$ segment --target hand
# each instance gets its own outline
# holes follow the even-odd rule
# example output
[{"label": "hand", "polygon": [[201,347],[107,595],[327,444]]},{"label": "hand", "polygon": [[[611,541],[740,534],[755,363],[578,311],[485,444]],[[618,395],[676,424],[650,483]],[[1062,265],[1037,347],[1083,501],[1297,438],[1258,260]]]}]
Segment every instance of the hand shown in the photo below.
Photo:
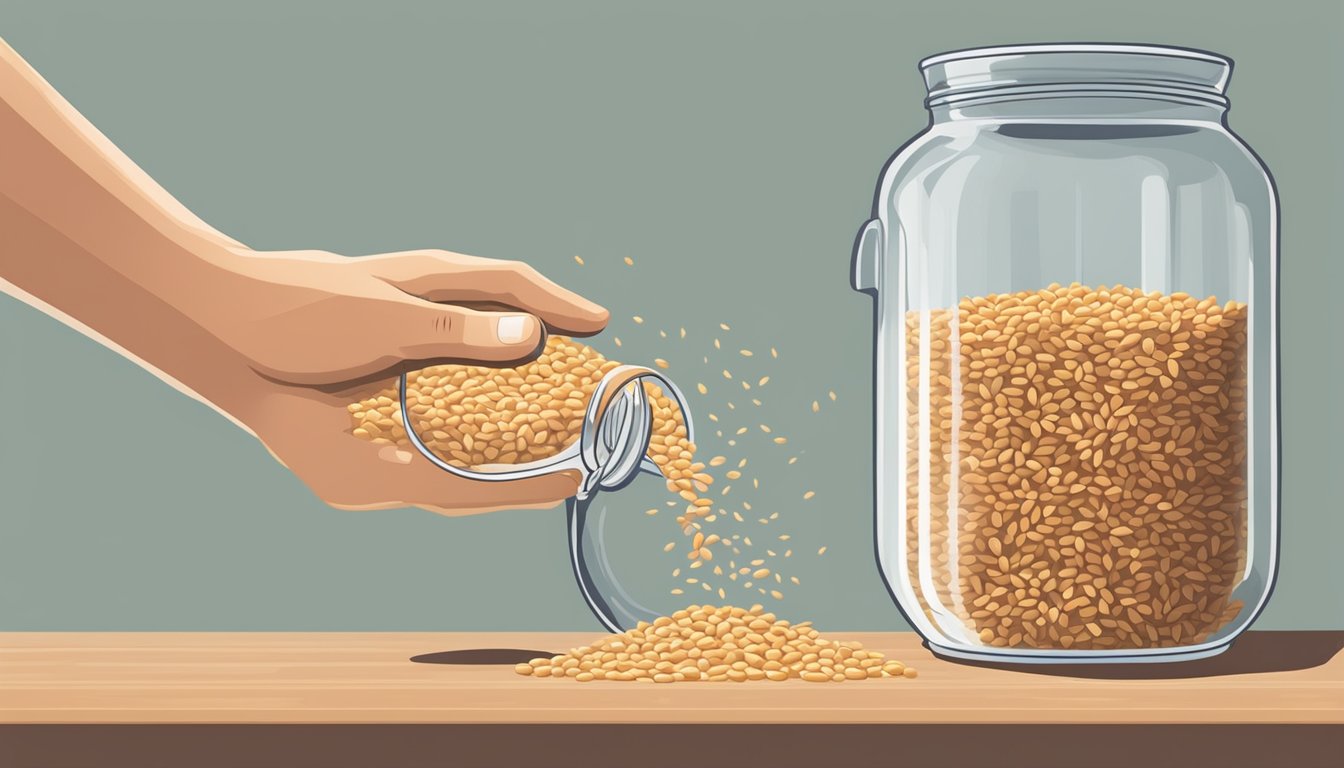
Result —
[{"label": "hand", "polygon": [[472,482],[445,473],[417,455],[360,440],[352,436],[346,405],[379,388],[397,372],[435,362],[469,360],[503,364],[528,358],[540,352],[544,324],[575,335],[596,333],[607,321],[605,310],[549,282],[527,266],[438,251],[349,258],[319,252],[255,253],[209,226],[176,201],[84,119],[4,42],[0,42],[0,290],[112,347],[248,428],[320,497],[334,506],[357,509],[415,505],[441,512],[461,513],[506,507],[549,506],[574,493],[578,478],[557,476],[507,483]]},{"label": "hand", "polygon": [[[192,314],[249,370],[237,387],[211,397],[252,431],[274,455],[326,502],[339,508],[366,509],[412,505],[444,514],[464,514],[501,508],[548,507],[576,492],[578,477],[558,475],[504,483],[465,480],[444,472],[419,455],[390,445],[376,445],[352,437],[348,405],[377,390],[402,371],[445,362],[480,361],[505,365],[534,358],[544,344],[543,325],[567,334],[588,335],[604,328],[607,311],[552,283],[527,265],[434,251],[351,258],[315,252],[238,255],[231,273]],[[511,310],[487,312],[472,306]]]}]

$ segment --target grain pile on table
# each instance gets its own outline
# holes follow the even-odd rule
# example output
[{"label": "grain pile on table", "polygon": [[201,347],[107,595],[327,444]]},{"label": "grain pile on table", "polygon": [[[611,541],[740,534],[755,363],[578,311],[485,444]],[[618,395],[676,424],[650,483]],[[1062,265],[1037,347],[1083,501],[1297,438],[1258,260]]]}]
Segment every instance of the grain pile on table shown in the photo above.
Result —
[{"label": "grain pile on table", "polygon": [[[1200,643],[1243,610],[1231,596],[1245,568],[1247,497],[1247,305],[1106,286],[1073,286],[964,299],[955,311],[909,312],[906,317],[908,417],[907,513],[910,574],[918,592],[919,505],[929,510],[928,547],[935,594],[919,594],[927,613],[935,601],[965,622],[986,646],[1099,649],[1163,647]],[[921,457],[928,485],[921,488]]]},{"label": "grain pile on table", "polygon": [[864,650],[858,642],[836,642],[822,637],[806,622],[792,625],[757,605],[750,608],[693,605],[666,617],[660,617],[651,623],[640,622],[635,629],[603,638],[590,646],[576,648],[570,652],[517,665],[514,671],[523,676],[571,678],[579,682],[606,680],[664,683],[703,681],[708,682],[785,681],[794,678],[809,682],[837,682],[894,677],[915,678],[917,672],[898,661],[886,660],[880,652]]}]

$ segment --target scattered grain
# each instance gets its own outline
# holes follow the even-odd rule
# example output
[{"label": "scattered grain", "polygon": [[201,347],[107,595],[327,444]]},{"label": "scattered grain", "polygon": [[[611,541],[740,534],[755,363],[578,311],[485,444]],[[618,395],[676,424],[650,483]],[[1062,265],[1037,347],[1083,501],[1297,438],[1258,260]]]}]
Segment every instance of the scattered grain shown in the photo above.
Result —
[{"label": "scattered grain", "polygon": [[[864,650],[862,644],[826,639],[807,622],[792,625],[757,605],[750,608],[694,605],[651,622],[641,622],[632,630],[605,637],[568,653],[539,658],[515,666],[516,674],[539,678],[570,678],[582,683],[592,680],[649,681],[657,683],[775,681],[799,679],[811,682],[844,682],[884,678],[914,678],[915,670],[876,651]],[[782,594],[775,590],[771,596],[781,600]]]}]

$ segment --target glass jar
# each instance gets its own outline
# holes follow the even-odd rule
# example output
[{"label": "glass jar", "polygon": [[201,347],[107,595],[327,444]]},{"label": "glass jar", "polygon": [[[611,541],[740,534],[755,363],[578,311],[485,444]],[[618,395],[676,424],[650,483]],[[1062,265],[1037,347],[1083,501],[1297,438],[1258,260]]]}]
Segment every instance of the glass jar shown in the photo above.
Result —
[{"label": "glass jar", "polygon": [[933,56],[919,63],[928,87],[929,126],[892,157],[880,180],[873,214],[856,239],[853,286],[876,297],[876,544],[883,579],[908,620],[936,653],[950,657],[1009,662],[1138,662],[1197,658],[1222,652],[1262,609],[1275,577],[1277,539],[1277,201],[1269,171],[1226,124],[1229,59],[1202,51],[1134,45],[1037,45],[976,49]]}]

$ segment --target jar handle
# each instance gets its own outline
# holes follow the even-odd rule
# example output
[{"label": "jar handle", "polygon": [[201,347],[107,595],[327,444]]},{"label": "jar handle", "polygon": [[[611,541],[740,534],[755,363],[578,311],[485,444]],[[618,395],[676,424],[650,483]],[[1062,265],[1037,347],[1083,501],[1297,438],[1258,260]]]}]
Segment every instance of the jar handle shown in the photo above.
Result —
[{"label": "jar handle", "polygon": [[867,221],[860,230],[855,241],[852,266],[852,286],[857,291],[876,296],[878,291],[880,266],[883,254],[884,228],[880,219],[875,218]]}]

